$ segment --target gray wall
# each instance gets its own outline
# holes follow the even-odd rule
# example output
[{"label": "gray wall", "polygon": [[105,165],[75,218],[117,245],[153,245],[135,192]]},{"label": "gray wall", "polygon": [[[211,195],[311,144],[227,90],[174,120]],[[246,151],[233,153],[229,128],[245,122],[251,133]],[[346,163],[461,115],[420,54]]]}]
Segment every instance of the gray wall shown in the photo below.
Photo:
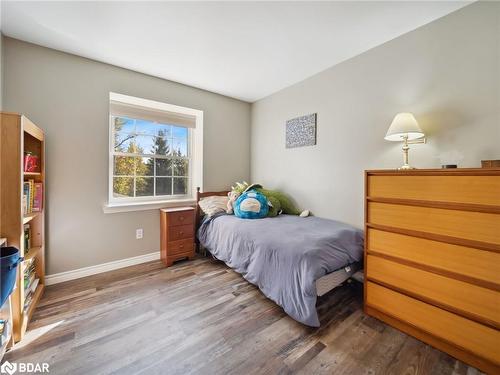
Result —
[{"label": "gray wall", "polygon": [[[252,104],[251,161],[251,182],[259,182],[270,188],[281,189],[291,194],[303,208],[311,209],[316,215],[345,221],[361,227],[363,222],[363,170],[368,169],[399,167],[402,163],[401,143],[383,140],[394,114],[405,111],[414,112],[423,130],[428,136],[428,144],[411,146],[409,161],[419,168],[441,166],[439,155],[444,152],[458,152],[462,154],[461,167],[479,167],[481,159],[500,158],[500,3],[476,3],[342,63],[304,81]],[[318,113],[317,146],[285,150],[285,123],[287,119],[314,112]]]},{"label": "gray wall", "polygon": [[[78,268],[159,251],[159,210],[122,213],[104,214],[101,207],[107,201],[108,177],[108,100],[110,91],[198,109],[204,111],[204,189],[209,190],[226,188],[235,181],[249,178],[250,104],[205,91],[23,42],[5,37],[4,42],[4,108],[9,111],[23,113],[47,132],[47,203],[48,275]],[[144,239],[135,240],[135,228],[144,228]]]}]

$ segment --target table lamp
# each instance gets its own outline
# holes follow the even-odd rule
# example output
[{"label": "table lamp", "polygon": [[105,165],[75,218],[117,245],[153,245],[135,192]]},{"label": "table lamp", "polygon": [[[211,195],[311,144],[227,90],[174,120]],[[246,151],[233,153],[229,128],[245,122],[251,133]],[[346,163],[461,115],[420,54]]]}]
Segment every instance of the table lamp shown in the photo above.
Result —
[{"label": "table lamp", "polygon": [[397,169],[403,170],[415,169],[408,164],[408,156],[409,144],[424,143],[426,142],[425,135],[420,128],[413,114],[411,113],[399,113],[394,118],[389,128],[385,137],[385,140],[392,141],[403,141],[403,145],[402,149],[403,151],[404,165]]}]

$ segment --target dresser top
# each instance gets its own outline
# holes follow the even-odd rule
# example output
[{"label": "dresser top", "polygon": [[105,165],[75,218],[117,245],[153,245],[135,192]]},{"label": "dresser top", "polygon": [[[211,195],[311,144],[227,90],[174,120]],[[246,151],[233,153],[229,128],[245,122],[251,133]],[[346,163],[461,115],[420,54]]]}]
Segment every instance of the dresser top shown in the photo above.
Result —
[{"label": "dresser top", "polygon": [[448,174],[453,175],[500,175],[500,168],[436,168],[434,169],[415,169],[405,170],[391,169],[371,170],[367,170],[364,172],[368,175],[444,175]]},{"label": "dresser top", "polygon": [[165,213],[171,212],[186,211],[190,210],[194,210],[195,208],[196,207],[189,206],[186,206],[182,207],[175,207],[159,209],[163,212],[167,212]]}]

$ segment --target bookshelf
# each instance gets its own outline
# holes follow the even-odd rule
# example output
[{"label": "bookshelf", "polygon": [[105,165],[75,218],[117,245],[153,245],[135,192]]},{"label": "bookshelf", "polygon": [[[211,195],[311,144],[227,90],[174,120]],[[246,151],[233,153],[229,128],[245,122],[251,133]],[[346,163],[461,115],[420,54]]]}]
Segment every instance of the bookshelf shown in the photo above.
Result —
[{"label": "bookshelf", "polygon": [[[19,248],[20,254],[25,259],[18,267],[16,279],[16,286],[11,296],[12,305],[13,335],[15,343],[20,341],[23,337],[35,309],[43,293],[45,285],[45,236],[44,231],[45,211],[45,137],[44,132],[26,117],[19,114],[0,112],[0,236],[8,241],[9,245]],[[25,172],[25,157],[27,153],[36,157],[37,161],[29,172]],[[28,192],[34,197],[33,201],[22,197]],[[30,234],[29,239],[25,238],[25,230]],[[35,185],[38,189],[35,195]]]}]

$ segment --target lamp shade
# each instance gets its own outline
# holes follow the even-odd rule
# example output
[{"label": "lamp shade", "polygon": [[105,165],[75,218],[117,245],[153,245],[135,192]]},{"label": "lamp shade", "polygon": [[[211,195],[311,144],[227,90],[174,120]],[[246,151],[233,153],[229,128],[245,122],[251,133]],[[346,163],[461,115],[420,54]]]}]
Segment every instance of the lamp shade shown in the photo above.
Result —
[{"label": "lamp shade", "polygon": [[412,113],[400,113],[395,116],[386,134],[385,139],[391,141],[402,141],[404,136],[408,136],[408,140],[412,140],[420,138],[425,135],[420,128],[415,118]]}]

